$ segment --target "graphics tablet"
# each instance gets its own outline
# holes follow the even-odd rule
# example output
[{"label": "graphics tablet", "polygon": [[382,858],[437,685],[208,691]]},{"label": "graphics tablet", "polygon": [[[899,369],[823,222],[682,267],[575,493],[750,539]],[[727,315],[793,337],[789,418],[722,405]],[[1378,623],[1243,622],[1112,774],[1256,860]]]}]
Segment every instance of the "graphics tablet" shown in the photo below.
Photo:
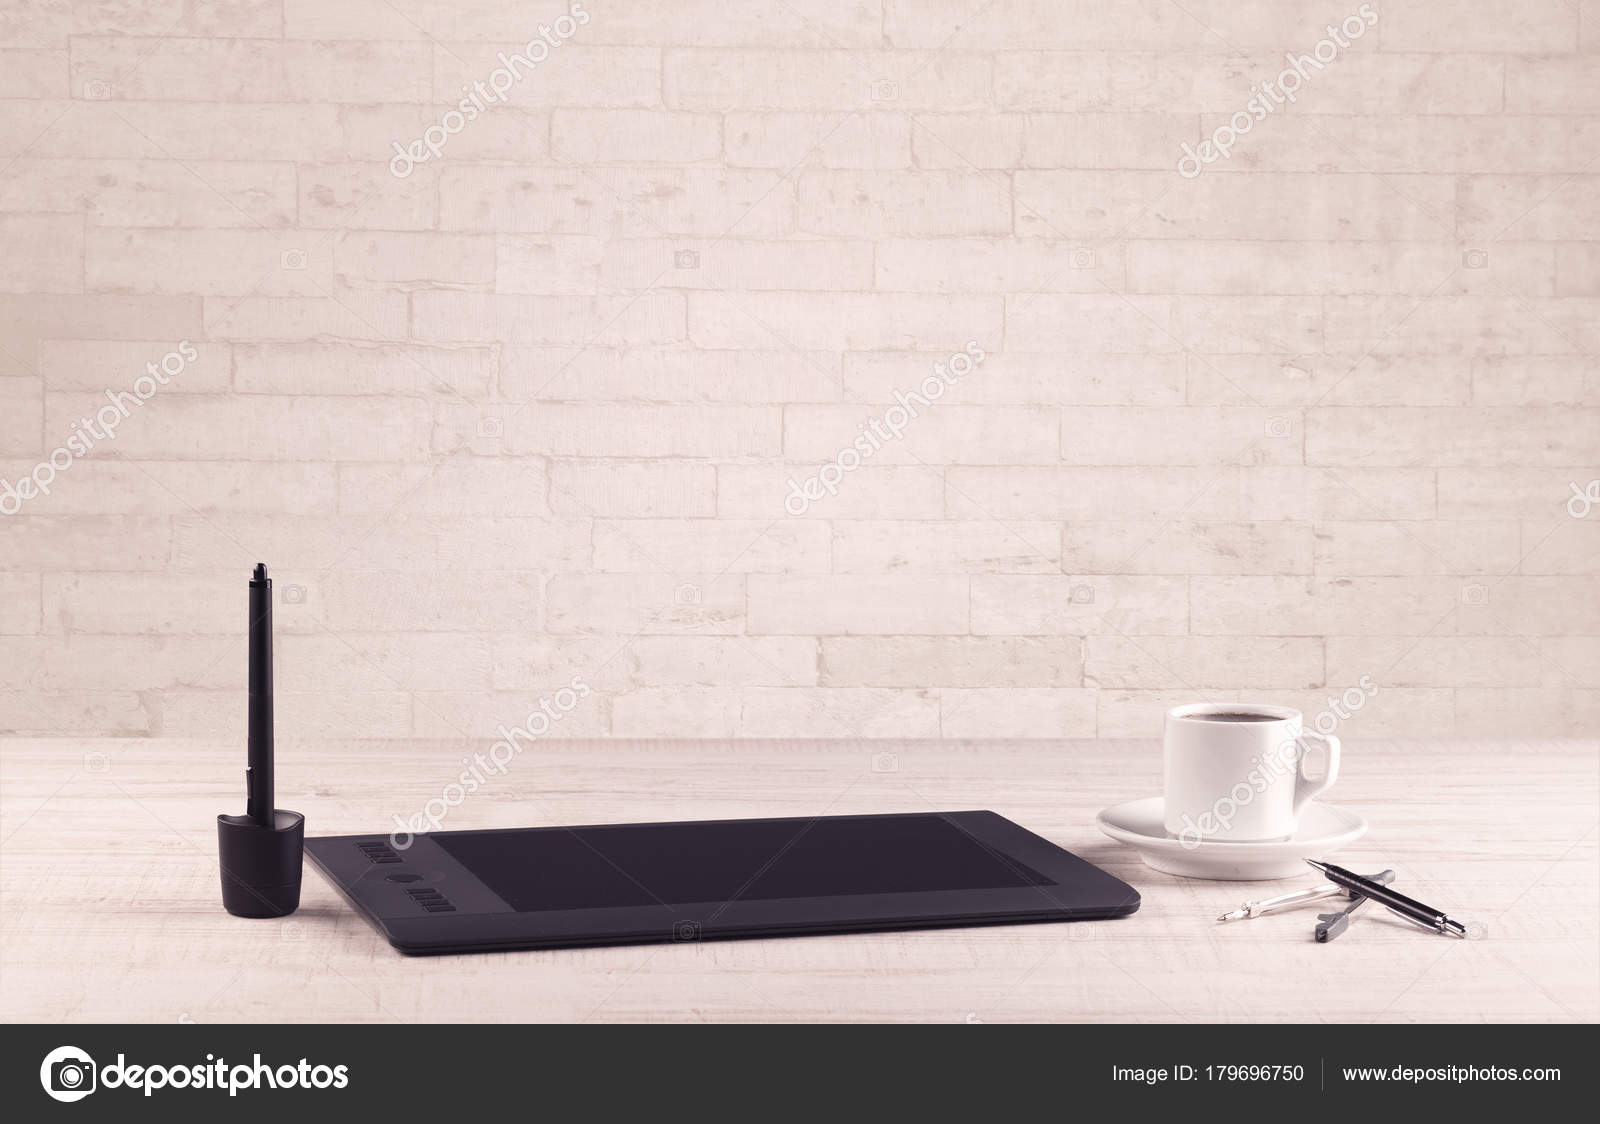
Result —
[{"label": "graphics tablet", "polygon": [[413,955],[1111,918],[1137,911],[1141,898],[1129,885],[991,811],[629,824],[424,833],[400,850],[383,834],[306,839],[305,853],[338,890],[402,952]]}]

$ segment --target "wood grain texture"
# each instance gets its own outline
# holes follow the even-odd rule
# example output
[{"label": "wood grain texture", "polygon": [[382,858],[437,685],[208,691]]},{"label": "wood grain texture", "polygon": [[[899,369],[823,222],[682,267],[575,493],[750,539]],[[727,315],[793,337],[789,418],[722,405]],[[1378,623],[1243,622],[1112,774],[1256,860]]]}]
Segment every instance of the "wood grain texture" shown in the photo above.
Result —
[{"label": "wood grain texture", "polygon": [[[1100,807],[1158,791],[1159,749],[1152,741],[972,742],[565,742],[534,745],[506,774],[453,811],[447,827],[473,828],[675,819],[992,808],[1131,882],[1144,896],[1137,915],[1111,922],[406,959],[392,949],[308,865],[300,912],[285,921],[240,921],[220,909],[213,817],[242,805],[242,748],[169,739],[71,740],[0,740],[0,1010],[8,1021],[937,1021],[1594,1021],[1600,1018],[1600,741],[1363,742],[1350,746],[1337,798],[1372,821],[1370,835],[1341,855],[1355,869],[1393,867],[1406,891],[1486,930],[1481,940],[1445,941],[1370,910],[1336,943],[1319,947],[1310,938],[1314,907],[1223,926],[1212,919],[1240,901],[1299,884],[1199,882],[1158,874],[1092,827]],[[454,777],[473,743],[284,742],[280,748],[279,801],[306,814],[311,835],[374,831],[413,811]]]}]

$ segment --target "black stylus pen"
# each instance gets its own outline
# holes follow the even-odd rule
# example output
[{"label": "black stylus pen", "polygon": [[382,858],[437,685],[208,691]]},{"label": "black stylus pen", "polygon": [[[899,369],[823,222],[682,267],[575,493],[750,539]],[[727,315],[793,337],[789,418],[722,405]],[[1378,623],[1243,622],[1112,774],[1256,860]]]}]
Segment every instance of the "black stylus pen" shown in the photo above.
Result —
[{"label": "black stylus pen", "polygon": [[271,582],[264,563],[258,563],[249,584],[249,658],[248,681],[247,817],[256,824],[270,829],[274,827],[274,758]]},{"label": "black stylus pen", "polygon": [[1340,867],[1307,859],[1308,864],[1320,871],[1331,881],[1387,907],[1398,914],[1443,934],[1465,936],[1465,926],[1451,919],[1441,911],[1429,907],[1380,883],[1368,879]]}]

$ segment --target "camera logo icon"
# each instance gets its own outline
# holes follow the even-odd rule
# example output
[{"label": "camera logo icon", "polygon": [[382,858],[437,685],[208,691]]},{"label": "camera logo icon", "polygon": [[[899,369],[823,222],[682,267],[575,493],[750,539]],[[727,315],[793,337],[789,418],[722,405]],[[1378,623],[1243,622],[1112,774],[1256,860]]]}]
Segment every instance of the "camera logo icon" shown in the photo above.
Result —
[{"label": "camera logo icon", "polygon": [[1079,248],[1072,251],[1070,257],[1070,267],[1076,269],[1095,269],[1098,264],[1098,255],[1094,249],[1084,248]]},{"label": "camera logo icon", "polygon": [[673,923],[673,940],[680,942],[698,941],[701,937],[702,927],[699,922],[685,920]]},{"label": "camera logo icon", "polygon": [[111,87],[107,82],[97,79],[93,79],[84,83],[82,90],[84,98],[88,100],[110,100],[112,92]]},{"label": "camera logo icon", "polygon": [[879,752],[870,756],[870,768],[873,773],[893,773],[898,771],[898,755],[892,752]]},{"label": "camera logo icon", "polygon": [[1489,600],[1489,587],[1474,583],[1465,585],[1461,589],[1461,600],[1463,604],[1474,605],[1486,605]]},{"label": "camera logo icon", "polygon": [[1462,263],[1464,268],[1471,269],[1487,269],[1489,264],[1489,254],[1487,250],[1481,249],[1466,249],[1462,255]]},{"label": "camera logo icon", "polygon": [[700,255],[698,251],[690,249],[681,249],[674,252],[674,267],[679,270],[691,270],[700,268]]},{"label": "camera logo icon", "polygon": [[879,79],[872,82],[870,89],[871,100],[877,102],[886,102],[898,100],[899,91],[898,82],[888,79]]},{"label": "camera logo icon", "polygon": [[1264,426],[1264,435],[1269,438],[1286,438],[1291,436],[1293,431],[1292,421],[1289,417],[1275,416],[1267,420]]},{"label": "camera logo icon", "polygon": [[308,255],[304,249],[287,249],[280,252],[280,267],[286,270],[301,271],[307,269]]},{"label": "camera logo icon", "polygon": [[78,1101],[95,1091],[97,1084],[97,1067],[92,1058],[84,1051],[76,1047],[65,1046],[54,1049],[46,1055],[40,1069],[40,1079],[45,1092],[55,1100],[68,1103]]},{"label": "camera logo icon", "polygon": [[1095,600],[1095,592],[1093,586],[1085,584],[1073,585],[1069,592],[1069,603],[1084,605],[1093,604]]},{"label": "camera logo icon", "polygon": [[288,585],[283,588],[282,599],[285,604],[306,604],[307,596],[306,587],[299,585]]}]

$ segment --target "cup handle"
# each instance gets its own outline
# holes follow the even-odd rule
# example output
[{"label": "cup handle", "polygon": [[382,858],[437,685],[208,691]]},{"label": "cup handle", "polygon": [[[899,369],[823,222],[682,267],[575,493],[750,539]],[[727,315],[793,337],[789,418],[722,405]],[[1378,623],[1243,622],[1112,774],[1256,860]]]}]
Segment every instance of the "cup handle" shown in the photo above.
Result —
[{"label": "cup handle", "polygon": [[1304,748],[1298,760],[1294,803],[1294,808],[1297,814],[1305,803],[1331,787],[1338,777],[1341,743],[1337,736],[1308,730],[1302,731],[1301,738],[1318,738],[1326,744],[1326,763],[1324,776],[1317,780],[1308,779],[1305,770],[1306,759],[1310,755]]}]

